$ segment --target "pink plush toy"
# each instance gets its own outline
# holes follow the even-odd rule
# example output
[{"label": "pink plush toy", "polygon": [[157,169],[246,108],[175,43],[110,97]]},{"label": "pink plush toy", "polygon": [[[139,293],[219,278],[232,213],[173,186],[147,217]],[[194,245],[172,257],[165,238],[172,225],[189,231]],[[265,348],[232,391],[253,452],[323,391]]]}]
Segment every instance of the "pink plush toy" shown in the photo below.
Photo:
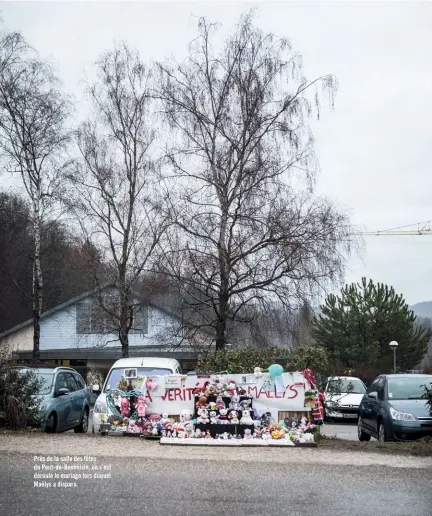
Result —
[{"label": "pink plush toy", "polygon": [[138,397],[137,404],[138,417],[145,417],[145,413],[146,411],[147,405],[143,396],[142,395]]},{"label": "pink plush toy", "polygon": [[122,416],[125,417],[129,417],[130,415],[130,403],[128,398],[122,398],[121,400],[121,404],[120,411]]},{"label": "pink plush toy", "polygon": [[153,390],[156,386],[156,384],[152,382],[149,379],[146,383],[146,388],[149,390]]},{"label": "pink plush toy", "polygon": [[218,395],[216,401],[216,409],[218,410],[225,409],[225,404],[221,395]]}]

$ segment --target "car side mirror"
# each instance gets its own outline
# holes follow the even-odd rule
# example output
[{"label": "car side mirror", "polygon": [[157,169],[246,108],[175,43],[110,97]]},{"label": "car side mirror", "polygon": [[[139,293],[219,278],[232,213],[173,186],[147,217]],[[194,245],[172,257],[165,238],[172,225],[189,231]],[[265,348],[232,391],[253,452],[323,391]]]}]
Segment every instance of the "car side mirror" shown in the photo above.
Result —
[{"label": "car side mirror", "polygon": [[372,392],[368,394],[368,398],[373,399],[377,399],[378,395],[377,397],[377,392],[373,391],[375,392]]},{"label": "car side mirror", "polygon": [[101,388],[98,384],[94,384],[92,388],[93,393],[96,393],[97,394],[101,392]]},{"label": "car side mirror", "polygon": [[69,395],[70,393],[69,389],[65,388],[61,388],[57,391],[57,395],[60,396]]}]

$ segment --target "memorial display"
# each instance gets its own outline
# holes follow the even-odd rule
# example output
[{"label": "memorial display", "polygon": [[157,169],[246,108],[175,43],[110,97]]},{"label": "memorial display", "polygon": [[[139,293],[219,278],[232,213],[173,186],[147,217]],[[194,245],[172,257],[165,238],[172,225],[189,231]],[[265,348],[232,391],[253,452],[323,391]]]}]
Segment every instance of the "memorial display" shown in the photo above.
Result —
[{"label": "memorial display", "polygon": [[[318,429],[312,418],[316,404],[320,403],[312,372],[308,370],[302,373],[284,373],[282,367],[275,363],[266,373],[257,367],[251,375],[234,375],[224,374],[193,378],[197,382],[194,388],[185,387],[192,377],[179,376],[176,381],[170,379],[164,393],[156,397],[154,393],[158,386],[158,378],[134,377],[133,369],[128,369],[113,390],[109,390],[106,397],[107,413],[98,415],[101,421],[100,433],[112,432],[143,437],[150,439],[160,439],[162,444],[191,444],[286,445],[314,445],[314,434]],[[161,405],[170,396],[174,399],[170,406],[188,406],[175,415],[151,413],[157,403]],[[288,417],[278,418],[283,408],[293,406],[304,410],[302,417]],[[175,396],[181,397],[181,404],[175,404]],[[303,376],[304,381],[300,382],[299,374]],[[264,403],[268,404],[268,408],[263,408]],[[173,384],[180,387],[172,388]],[[163,388],[159,385],[161,393]]]}]

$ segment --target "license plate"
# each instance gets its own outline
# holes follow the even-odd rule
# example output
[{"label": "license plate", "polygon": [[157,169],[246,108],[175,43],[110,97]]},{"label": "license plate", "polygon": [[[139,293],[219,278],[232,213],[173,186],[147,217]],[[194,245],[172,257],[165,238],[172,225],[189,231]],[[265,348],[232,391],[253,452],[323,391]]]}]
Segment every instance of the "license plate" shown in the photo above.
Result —
[{"label": "license plate", "polygon": [[358,416],[355,414],[343,414],[343,417],[346,418],[355,418]]}]

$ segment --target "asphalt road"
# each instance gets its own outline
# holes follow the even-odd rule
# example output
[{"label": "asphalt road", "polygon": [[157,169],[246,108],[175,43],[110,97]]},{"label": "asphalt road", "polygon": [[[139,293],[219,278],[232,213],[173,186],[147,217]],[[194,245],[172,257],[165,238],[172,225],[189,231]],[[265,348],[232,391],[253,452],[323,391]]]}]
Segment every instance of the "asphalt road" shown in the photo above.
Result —
[{"label": "asphalt road", "polygon": [[34,455],[0,452],[0,514],[11,516],[49,516],[86,514],[109,516],[136,514],[156,516],[171,514],[198,516],[237,515],[341,516],[363,516],[367,515],[398,516],[432,516],[432,496],[429,470],[376,466],[341,466],[307,463],[271,463],[204,460],[169,460],[165,459],[97,457],[97,465],[109,467],[101,473],[111,473],[111,478],[62,480],[76,483],[77,487],[34,487]]},{"label": "asphalt road", "polygon": [[320,432],[324,435],[330,437],[334,437],[345,440],[358,441],[357,429],[357,425],[350,423],[345,423],[327,423],[321,426]]}]

